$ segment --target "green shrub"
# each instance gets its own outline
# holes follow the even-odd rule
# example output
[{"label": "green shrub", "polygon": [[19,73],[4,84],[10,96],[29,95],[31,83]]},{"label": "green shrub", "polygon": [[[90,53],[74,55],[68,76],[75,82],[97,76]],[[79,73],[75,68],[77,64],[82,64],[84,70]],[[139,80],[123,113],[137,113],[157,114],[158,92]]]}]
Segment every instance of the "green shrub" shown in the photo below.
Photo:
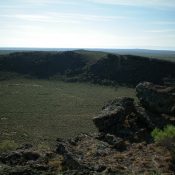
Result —
[{"label": "green shrub", "polygon": [[163,130],[162,130],[155,128],[152,132],[151,134],[154,139],[155,142],[164,147],[167,148],[170,152],[171,153],[173,162],[175,162],[175,126],[171,125],[167,125],[166,128],[165,126]]},{"label": "green shrub", "polygon": [[0,142],[0,153],[5,152],[11,151],[16,149],[18,146],[13,140],[4,140]]},{"label": "green shrub", "polygon": [[155,142],[160,142],[166,139],[171,139],[175,138],[175,126],[171,125],[166,125],[168,126],[165,126],[163,130],[161,130],[157,128],[154,129],[151,134],[154,139]]}]

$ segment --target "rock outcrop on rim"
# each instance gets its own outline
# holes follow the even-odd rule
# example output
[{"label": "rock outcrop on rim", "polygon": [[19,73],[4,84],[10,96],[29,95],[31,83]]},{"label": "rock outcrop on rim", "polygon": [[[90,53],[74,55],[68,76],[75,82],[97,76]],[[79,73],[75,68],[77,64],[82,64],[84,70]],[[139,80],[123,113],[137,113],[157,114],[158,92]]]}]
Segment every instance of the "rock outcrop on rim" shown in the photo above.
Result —
[{"label": "rock outcrop on rim", "polygon": [[[135,102],[133,98],[124,97],[120,97],[115,99],[104,106],[100,114],[92,119],[96,127],[98,128],[99,132],[107,134],[108,133],[112,134],[118,137],[120,137],[131,142],[138,142],[145,141],[150,142],[151,140],[150,132],[156,127],[161,128],[168,124],[175,124],[175,117],[163,113],[151,112],[155,110],[147,110],[150,108],[145,109],[144,107],[139,104]],[[174,95],[173,93],[168,96],[170,97],[165,100],[167,103],[164,107],[165,111],[169,109],[174,105],[170,103],[174,101]],[[139,99],[144,99],[145,95],[140,89],[139,95]],[[149,96],[147,101],[149,102],[149,98],[154,99],[150,97],[153,93],[148,91],[146,96]],[[150,102],[152,105],[151,109],[157,104],[156,100],[154,101]],[[144,83],[137,86],[138,89],[142,85],[144,88],[144,84],[148,84],[150,83]],[[164,103],[163,100],[162,98],[162,103]]]},{"label": "rock outcrop on rim", "polygon": [[152,123],[150,121],[148,117],[145,113],[143,114],[140,113],[137,106],[136,105],[133,98],[123,97],[120,98],[117,98],[106,105],[103,108],[102,112],[97,116],[93,118],[93,121],[97,128],[98,128],[99,132],[105,133],[105,134],[109,133],[133,142],[136,141],[142,141],[149,136],[146,136],[152,127]]},{"label": "rock outcrop on rim", "polygon": [[[93,118],[94,123],[98,129],[100,133],[88,134],[81,134],[74,138],[66,139],[57,139],[55,148],[53,150],[47,151],[36,150],[29,144],[18,149],[16,151],[0,154],[0,175],[56,175],[60,173],[66,175],[85,175],[90,175],[103,174],[108,175],[121,174],[150,174],[155,173],[162,174],[164,173],[175,174],[175,163],[171,153],[167,148],[152,142],[150,132],[156,127],[161,128],[168,124],[175,124],[174,115],[172,111],[174,97],[173,88],[154,85],[153,84],[144,82],[139,84],[136,89],[140,102],[140,103],[134,101],[134,99],[126,97],[117,98],[105,105],[99,115]],[[163,107],[160,109],[158,101],[162,103]]]},{"label": "rock outcrop on rim", "polygon": [[136,92],[137,96],[139,99],[141,104],[147,109],[153,112],[158,113],[170,114],[175,115],[175,86],[169,87],[161,85],[155,85],[149,82],[142,82],[144,83],[139,83],[136,87]]}]

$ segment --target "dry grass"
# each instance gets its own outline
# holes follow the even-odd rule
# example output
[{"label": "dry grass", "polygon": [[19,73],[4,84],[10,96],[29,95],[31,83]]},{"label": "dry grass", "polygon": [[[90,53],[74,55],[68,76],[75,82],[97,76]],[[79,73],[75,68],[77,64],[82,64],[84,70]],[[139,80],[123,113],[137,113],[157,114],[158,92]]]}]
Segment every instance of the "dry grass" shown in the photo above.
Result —
[{"label": "dry grass", "polygon": [[12,139],[18,142],[30,142],[38,144],[38,142],[50,142],[54,140],[58,137],[62,137],[65,138],[74,136],[82,132],[95,132],[96,129],[92,122],[92,118],[98,113],[106,102],[118,96],[134,96],[135,94],[134,89],[123,87],[113,88],[104,86],[81,83],[67,83],[59,81],[33,80],[25,79],[18,79],[16,80],[0,81],[0,139]]}]

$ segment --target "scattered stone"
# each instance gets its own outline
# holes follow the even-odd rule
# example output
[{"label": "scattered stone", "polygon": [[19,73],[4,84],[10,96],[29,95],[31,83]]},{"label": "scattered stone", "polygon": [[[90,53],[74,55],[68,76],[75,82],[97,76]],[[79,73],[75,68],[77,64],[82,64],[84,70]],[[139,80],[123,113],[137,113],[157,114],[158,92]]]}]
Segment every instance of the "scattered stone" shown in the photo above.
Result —
[{"label": "scattered stone", "polygon": [[124,141],[123,139],[110,134],[103,134],[99,135],[98,139],[108,143],[109,144],[114,148],[119,151],[123,151],[127,149],[128,145],[128,142]]},{"label": "scattered stone", "polygon": [[5,153],[1,154],[0,158],[0,162],[5,163],[3,164],[14,165],[23,165],[25,164],[29,161],[35,161],[39,159],[40,155],[39,153],[31,151],[25,151],[21,150],[19,151],[17,150],[9,153]]},{"label": "scattered stone", "polygon": [[[66,171],[62,174],[110,174],[128,174],[132,172],[136,174],[152,173],[156,171],[162,173],[172,173],[172,169],[169,167],[173,165],[172,164],[169,151],[165,149],[156,145],[152,144],[148,144],[148,145],[144,142],[139,143],[127,144],[127,148],[124,150],[115,149],[113,146],[117,141],[119,145],[122,140],[114,136],[109,134],[105,135],[100,134],[98,135],[80,135],[74,139],[79,141],[76,145],[72,145],[70,141],[58,142],[57,147],[57,153],[63,155],[64,161],[63,165]],[[169,157],[168,161],[164,157]],[[161,167],[156,166],[160,163]],[[156,155],[156,161],[153,159]]]}]

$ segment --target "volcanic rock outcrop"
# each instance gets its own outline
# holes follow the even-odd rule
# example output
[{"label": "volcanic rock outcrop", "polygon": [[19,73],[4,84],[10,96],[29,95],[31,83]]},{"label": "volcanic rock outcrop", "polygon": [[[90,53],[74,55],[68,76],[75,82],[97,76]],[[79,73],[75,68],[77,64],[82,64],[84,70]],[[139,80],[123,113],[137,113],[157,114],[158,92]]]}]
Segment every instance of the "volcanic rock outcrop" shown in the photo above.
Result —
[{"label": "volcanic rock outcrop", "polygon": [[[166,125],[171,124],[175,124],[175,116],[171,115],[171,116],[166,114],[173,110],[175,105],[174,100],[175,100],[174,93],[169,93],[175,89],[172,87],[167,87],[167,93],[163,90],[163,95],[155,92],[159,92],[157,87],[162,87],[164,86],[159,86],[144,82],[139,84],[136,88],[136,91],[142,105],[136,103],[133,98],[123,97],[117,98],[109,103],[103,107],[102,112],[97,116],[92,119],[94,123],[100,132],[105,134],[109,133],[122,138],[131,142],[137,142],[144,141],[151,142],[151,137],[150,133],[155,127],[162,128]],[[159,106],[160,102],[163,105],[162,110]],[[153,93],[150,89],[154,89]],[[145,104],[148,104],[145,109]]]},{"label": "volcanic rock outcrop", "polygon": [[175,87],[171,87],[156,85],[153,84],[148,82],[144,82],[139,84],[136,86],[137,97],[139,98],[141,104],[147,109],[153,112],[158,113],[162,113],[175,115]]},{"label": "volcanic rock outcrop", "polygon": [[142,141],[146,139],[149,132],[152,128],[152,124],[149,118],[145,112],[141,113],[139,107],[134,103],[134,99],[126,97],[120,97],[122,98],[117,98],[106,105],[103,108],[102,112],[97,117],[93,118],[93,121],[96,126],[100,132],[107,134],[108,133],[113,134],[117,136],[133,142],[136,141]]}]

